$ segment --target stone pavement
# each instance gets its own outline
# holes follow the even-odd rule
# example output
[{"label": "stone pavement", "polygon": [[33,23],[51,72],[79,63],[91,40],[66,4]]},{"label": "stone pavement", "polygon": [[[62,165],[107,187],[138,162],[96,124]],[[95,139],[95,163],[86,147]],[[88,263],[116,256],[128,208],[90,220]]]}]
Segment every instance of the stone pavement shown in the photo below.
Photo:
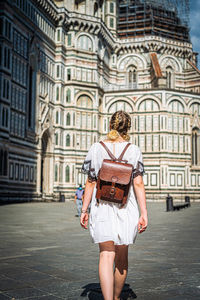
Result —
[{"label": "stone pavement", "polygon": [[[100,300],[102,297],[98,281],[98,246],[91,243],[88,231],[83,230],[79,224],[79,219],[75,216],[76,212],[73,201],[66,203],[26,203],[0,206],[0,300],[9,299],[55,300],[59,299],[82,300],[80,299]],[[194,204],[189,208],[176,212],[165,212],[165,203],[148,203],[149,215],[149,225],[148,230],[137,238],[136,244],[129,249],[129,272],[126,284],[123,291],[122,299],[153,300],[200,300],[200,240],[199,236],[200,220],[200,204]]]}]

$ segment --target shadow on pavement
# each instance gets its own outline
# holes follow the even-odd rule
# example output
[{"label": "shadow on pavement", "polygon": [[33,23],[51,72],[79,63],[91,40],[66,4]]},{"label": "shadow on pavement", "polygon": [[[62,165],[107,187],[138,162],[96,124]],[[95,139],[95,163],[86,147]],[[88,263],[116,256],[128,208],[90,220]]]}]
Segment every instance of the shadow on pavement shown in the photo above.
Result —
[{"label": "shadow on pavement", "polygon": [[[81,293],[81,297],[85,297],[88,296],[88,299],[91,300],[103,300],[102,292],[101,291],[100,284],[98,283],[91,283],[82,287],[85,290]],[[131,289],[129,284],[125,284],[121,294],[121,300],[136,299],[137,297],[137,296],[132,289]]]}]

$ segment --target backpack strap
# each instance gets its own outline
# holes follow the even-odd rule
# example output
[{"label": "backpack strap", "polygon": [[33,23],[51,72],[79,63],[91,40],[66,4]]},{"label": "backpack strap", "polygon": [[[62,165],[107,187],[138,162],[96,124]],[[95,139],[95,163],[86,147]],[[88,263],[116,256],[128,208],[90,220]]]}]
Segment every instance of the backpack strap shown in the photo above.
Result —
[{"label": "backpack strap", "polygon": [[116,160],[121,161],[122,161],[122,159],[126,151],[131,144],[132,143],[128,143],[125,147],[118,159]]},{"label": "backpack strap", "polygon": [[101,140],[100,143],[103,147],[104,147],[108,154],[111,158],[112,160],[116,161],[117,159],[116,158],[108,148]]},{"label": "backpack strap", "polygon": [[125,147],[118,159],[115,157],[105,144],[101,141],[100,140],[100,144],[104,147],[108,154],[111,158],[112,160],[117,161],[115,160],[120,161],[122,161],[122,159],[126,151],[131,144],[132,143],[128,143]]}]

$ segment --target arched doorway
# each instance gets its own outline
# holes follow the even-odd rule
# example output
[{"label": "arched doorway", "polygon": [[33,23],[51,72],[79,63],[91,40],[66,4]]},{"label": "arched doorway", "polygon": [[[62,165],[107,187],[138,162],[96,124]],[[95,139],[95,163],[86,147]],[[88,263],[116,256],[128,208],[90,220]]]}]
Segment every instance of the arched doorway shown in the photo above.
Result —
[{"label": "arched doorway", "polygon": [[41,174],[40,189],[40,193],[41,191],[43,197],[48,195],[52,194],[52,186],[51,181],[52,183],[52,179],[51,177],[53,173],[51,169],[52,169],[53,161],[53,154],[51,150],[51,144],[52,144],[51,139],[48,128],[43,134],[42,136],[41,143]]}]

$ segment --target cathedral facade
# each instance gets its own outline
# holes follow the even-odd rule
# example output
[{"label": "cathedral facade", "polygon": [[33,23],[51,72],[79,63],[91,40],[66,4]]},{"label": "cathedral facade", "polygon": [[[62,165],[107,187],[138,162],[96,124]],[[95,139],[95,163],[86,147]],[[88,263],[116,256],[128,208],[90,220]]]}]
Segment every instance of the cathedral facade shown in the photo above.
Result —
[{"label": "cathedral facade", "polygon": [[164,201],[168,193],[178,200],[183,200],[186,195],[195,201],[200,200],[200,72],[197,67],[197,55],[193,50],[189,35],[188,24],[179,17],[179,11],[172,6],[164,7],[157,1],[136,1],[98,0],[28,0],[0,1],[0,82],[1,86],[0,99],[0,197],[1,201],[18,200],[51,200],[58,201],[63,194],[66,199],[72,199],[77,185],[85,182],[85,175],[81,173],[81,167],[86,154],[92,144],[106,137],[109,127],[109,119],[116,110],[124,110],[131,115],[132,125],[130,134],[131,142],[139,146],[142,150],[145,168],[144,180],[147,193],[147,200]]}]

